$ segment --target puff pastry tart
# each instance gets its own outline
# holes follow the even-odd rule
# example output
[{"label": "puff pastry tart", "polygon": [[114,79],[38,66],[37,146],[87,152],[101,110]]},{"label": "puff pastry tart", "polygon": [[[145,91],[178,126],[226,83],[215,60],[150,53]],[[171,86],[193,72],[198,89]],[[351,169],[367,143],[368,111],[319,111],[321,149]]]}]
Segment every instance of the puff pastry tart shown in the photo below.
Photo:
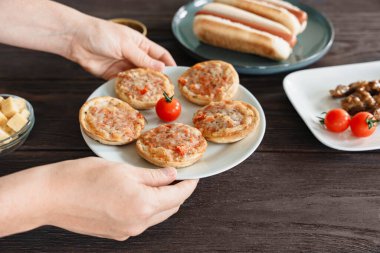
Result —
[{"label": "puff pastry tart", "polygon": [[232,65],[222,61],[214,60],[199,63],[187,70],[178,80],[178,87],[183,96],[191,102],[200,105],[205,105],[215,101],[219,101],[232,98],[237,92],[239,84],[239,77],[236,71]]},{"label": "puff pastry tart", "polygon": [[172,124],[164,124],[157,127],[142,134],[136,143],[137,151],[140,156],[151,163],[161,167],[165,167],[169,166],[179,168],[188,166],[198,161],[206,150],[207,142],[198,129],[181,123],[176,123]]},{"label": "puff pastry tart", "polygon": [[151,69],[141,68],[135,68],[119,73],[116,80],[115,88],[115,92],[118,98],[130,104],[133,108],[138,109],[149,109],[154,107],[159,99],[163,96],[164,90],[170,97],[174,95],[174,87],[168,77],[162,73]]},{"label": "puff pastry tart", "polygon": [[125,102],[113,97],[106,96],[104,97],[100,97],[94,98],[86,102],[80,109],[79,118],[80,124],[84,132],[90,137],[104,144],[113,145],[123,145],[131,142],[135,140],[140,136],[145,124],[145,120],[142,114]]},{"label": "puff pastry tart", "polygon": [[193,123],[196,128],[200,130],[205,138],[210,141],[218,143],[230,143],[238,141],[246,137],[250,133],[256,129],[260,120],[259,114],[255,107],[242,101],[222,101],[220,102],[213,102],[197,111],[193,117]]}]

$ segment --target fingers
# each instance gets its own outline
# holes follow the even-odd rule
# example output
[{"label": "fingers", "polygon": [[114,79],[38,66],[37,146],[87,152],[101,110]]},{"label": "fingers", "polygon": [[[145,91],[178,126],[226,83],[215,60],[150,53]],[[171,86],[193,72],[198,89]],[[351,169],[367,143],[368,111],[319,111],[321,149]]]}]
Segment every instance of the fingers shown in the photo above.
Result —
[{"label": "fingers", "polygon": [[185,180],[173,185],[163,186],[156,188],[156,200],[159,205],[158,210],[162,211],[174,208],[174,207],[179,206],[192,194],[196,187],[199,180]]},{"label": "fingers", "polygon": [[166,66],[177,66],[176,62],[175,61],[169,52],[165,50],[165,51],[158,59],[165,63]]},{"label": "fingers", "polygon": [[134,67],[135,67],[134,65],[128,62],[124,61],[118,61],[111,65],[101,76],[103,79],[108,80],[109,80],[116,77],[118,73]]},{"label": "fingers", "polygon": [[134,64],[139,67],[145,67],[152,68],[161,72],[165,66],[176,66],[176,63],[171,55],[166,49],[150,40],[144,37],[140,37],[139,41],[135,41],[135,47],[131,47],[129,44],[129,47],[124,49],[124,57],[129,60]]},{"label": "fingers", "polygon": [[141,49],[137,47],[133,47],[125,49],[125,52],[123,52],[125,58],[129,60],[135,65],[139,67],[144,67],[153,69],[158,71],[162,71],[164,69],[165,65],[164,63],[151,57],[145,52]]},{"label": "fingers", "polygon": [[169,218],[171,216],[178,212],[178,211],[180,207],[178,206],[177,206],[173,208],[168,210],[163,211],[152,216],[149,220],[147,224],[150,227],[162,222]]},{"label": "fingers", "polygon": [[139,178],[140,182],[148,186],[155,187],[163,186],[168,185],[174,181],[176,179],[177,171],[175,168],[164,168],[160,169],[139,169],[137,173],[139,173]]},{"label": "fingers", "polygon": [[176,66],[176,62],[168,51],[159,45],[153,42],[148,40],[148,53],[152,58],[157,59],[163,62],[167,66]]}]

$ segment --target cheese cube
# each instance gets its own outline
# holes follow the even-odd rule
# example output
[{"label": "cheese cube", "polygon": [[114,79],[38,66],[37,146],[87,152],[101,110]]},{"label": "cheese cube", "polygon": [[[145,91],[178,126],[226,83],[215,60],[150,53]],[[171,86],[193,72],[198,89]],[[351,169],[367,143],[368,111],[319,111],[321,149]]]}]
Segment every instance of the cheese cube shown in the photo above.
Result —
[{"label": "cheese cube", "polygon": [[8,98],[2,101],[1,104],[1,110],[4,115],[8,118],[10,118],[19,111],[16,103],[14,98],[10,97],[8,97]]},{"label": "cheese cube", "polygon": [[20,112],[24,109],[26,108],[26,103],[24,99],[20,98],[15,98],[14,101],[18,109],[18,112]]},{"label": "cheese cube", "polygon": [[6,123],[8,120],[6,116],[0,111],[0,126],[6,124]]},{"label": "cheese cube", "polygon": [[18,113],[16,113],[12,118],[11,117],[7,123],[7,127],[8,126],[13,130],[17,132],[19,131],[27,124],[28,120],[24,117]]},{"label": "cheese cube", "polygon": [[1,107],[1,103],[4,99],[1,95],[0,97],[0,109]]},{"label": "cheese cube", "polygon": [[15,131],[8,126],[6,125],[4,125],[0,127],[0,129],[1,129],[10,135],[12,135],[16,133]]},{"label": "cheese cube", "polygon": [[10,136],[7,132],[0,128],[0,141],[1,141],[9,137]]},{"label": "cheese cube", "polygon": [[26,109],[24,109],[20,112],[20,116],[21,114],[24,118],[28,119],[30,115],[30,114],[29,110],[25,108]]}]

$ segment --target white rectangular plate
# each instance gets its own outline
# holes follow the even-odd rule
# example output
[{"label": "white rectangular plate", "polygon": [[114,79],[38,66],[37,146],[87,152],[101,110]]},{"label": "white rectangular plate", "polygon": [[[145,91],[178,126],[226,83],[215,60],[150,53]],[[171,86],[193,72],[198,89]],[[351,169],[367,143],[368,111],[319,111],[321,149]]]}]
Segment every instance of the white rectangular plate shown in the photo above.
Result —
[{"label": "white rectangular plate", "polygon": [[346,85],[361,80],[373,80],[380,79],[380,61],[372,62],[346,65],[304,70],[289,74],[284,80],[283,85],[286,94],[296,110],[314,135],[318,140],[327,146],[335,149],[347,151],[362,151],[380,149],[380,133],[378,129],[372,136],[365,138],[357,138],[353,136],[350,130],[338,134],[330,132],[323,128],[319,123],[317,118],[322,112],[326,112],[334,108],[340,108],[340,103],[341,99],[334,99],[329,95],[329,90],[334,89],[337,85],[342,84]]}]

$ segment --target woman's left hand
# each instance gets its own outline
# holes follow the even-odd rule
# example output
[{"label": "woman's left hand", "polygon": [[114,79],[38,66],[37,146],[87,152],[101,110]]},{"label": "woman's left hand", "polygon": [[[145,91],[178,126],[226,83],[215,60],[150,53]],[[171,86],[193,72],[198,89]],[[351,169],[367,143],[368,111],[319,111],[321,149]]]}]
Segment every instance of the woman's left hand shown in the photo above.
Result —
[{"label": "woman's left hand", "polygon": [[165,66],[175,66],[176,64],[174,60],[168,51],[159,45],[153,42],[138,32],[129,27],[92,17],[88,17],[85,22],[81,22],[80,27],[77,27],[76,31],[73,36],[66,58],[78,63],[87,71],[97,76],[108,80],[112,78],[122,71],[135,67],[145,67],[155,69],[161,72]]}]

